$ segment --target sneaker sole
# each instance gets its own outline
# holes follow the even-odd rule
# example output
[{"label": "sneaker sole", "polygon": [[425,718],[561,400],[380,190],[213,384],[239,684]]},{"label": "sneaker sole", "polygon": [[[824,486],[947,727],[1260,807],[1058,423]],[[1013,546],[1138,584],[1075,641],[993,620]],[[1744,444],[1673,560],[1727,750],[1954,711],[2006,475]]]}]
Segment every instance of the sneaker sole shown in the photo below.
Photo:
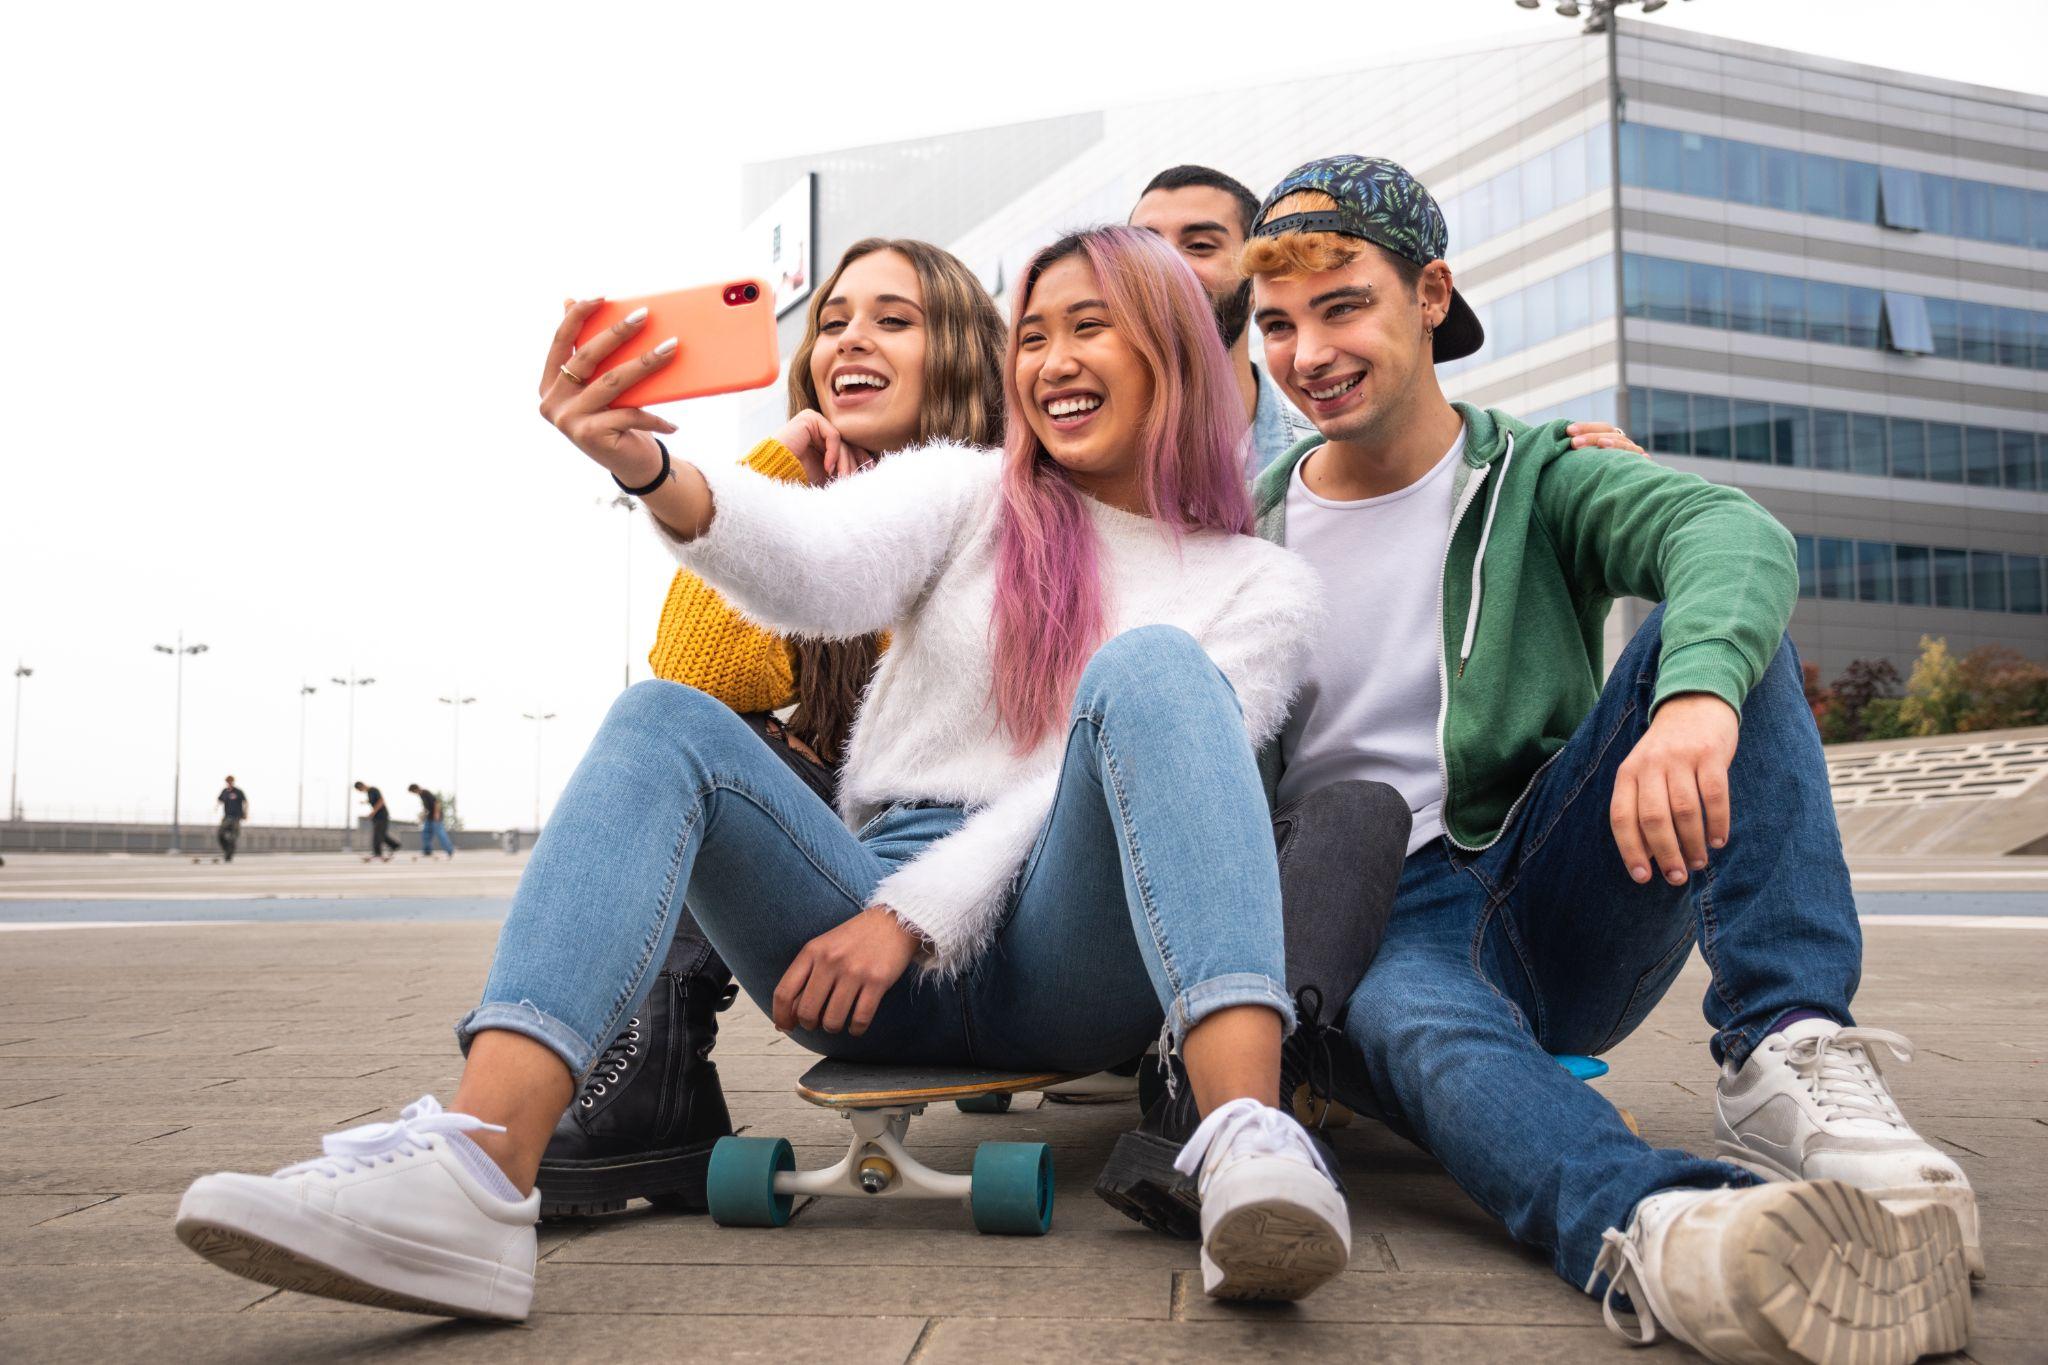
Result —
[{"label": "sneaker sole", "polygon": [[[1951,1209],[1956,1215],[1962,1235],[1968,1268],[1973,1279],[1983,1279],[1987,1272],[1981,1245],[1979,1215],[1973,1187],[1966,1184],[1923,1185],[1866,1190],[1893,1213],[1907,1213],[1927,1205],[1939,1205]],[[1797,1181],[1804,1178],[1780,1168],[1749,1149],[1724,1139],[1717,1142],[1718,1154],[1722,1160],[1747,1170],[1771,1182]]]},{"label": "sneaker sole", "polygon": [[1293,1202],[1263,1201],[1242,1206],[1225,1215],[1208,1233],[1201,1258],[1205,1292],[1212,1298],[1241,1301],[1295,1301],[1307,1296],[1347,1266],[1349,1250],[1328,1221]]},{"label": "sneaker sole", "polygon": [[1959,1224],[1948,1206],[1928,1205],[1903,1213],[1889,1212],[1872,1196],[1845,1183],[1832,1180],[1768,1187],[1773,1197],[1759,1196],[1748,1226],[1726,1239],[1722,1271],[1741,1302],[1742,1338],[1698,1343],[1713,1359],[1802,1361],[1817,1365],[1904,1365],[1921,1357],[1960,1351],[1971,1331],[1971,1292]]},{"label": "sneaker sole", "polygon": [[1141,1132],[1121,1134],[1096,1184],[1095,1193],[1111,1206],[1154,1232],[1184,1240],[1200,1239],[1200,1200],[1194,1181],[1175,1170],[1173,1163],[1182,1146]]},{"label": "sneaker sole", "polygon": [[[195,1186],[182,1199],[174,1229],[180,1241],[202,1258],[238,1276],[279,1288],[391,1310],[439,1316],[523,1322],[530,1310],[534,1279],[531,1273],[403,1240],[300,1207],[287,1208],[232,1190],[209,1190]],[[393,1287],[391,1281],[428,1282],[432,1293],[419,1293]]]},{"label": "sneaker sole", "polygon": [[677,1149],[578,1162],[542,1162],[536,1181],[541,1193],[540,1216],[544,1219],[594,1216],[622,1211],[633,1198],[644,1198],[665,1212],[694,1213],[708,1212],[707,1180],[710,1155],[715,1139]]}]

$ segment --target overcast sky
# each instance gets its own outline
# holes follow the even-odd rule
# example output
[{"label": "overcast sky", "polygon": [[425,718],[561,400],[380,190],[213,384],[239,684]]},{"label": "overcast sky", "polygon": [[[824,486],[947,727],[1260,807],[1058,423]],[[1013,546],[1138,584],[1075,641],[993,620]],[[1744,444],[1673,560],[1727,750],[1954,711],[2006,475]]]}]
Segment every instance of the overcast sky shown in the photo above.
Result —
[{"label": "overcast sky", "polygon": [[[609,481],[536,418],[534,382],[562,296],[678,287],[735,269],[742,162],[1363,66],[1448,41],[1562,31],[1566,21],[1501,0],[1303,6],[898,4],[649,4],[39,5],[11,9],[0,79],[6,126],[5,328],[0,353],[10,418],[0,450],[0,678],[27,662],[20,791],[29,817],[167,818],[172,786],[173,668],[150,648],[184,634],[211,647],[186,667],[184,818],[203,822],[226,771],[250,791],[259,824],[295,818],[301,681],[310,682],[306,812],[310,824],[341,818],[347,699],[328,679],[353,668],[378,680],[357,693],[355,772],[392,792],[451,783],[450,693],[476,696],[461,725],[462,808],[472,825],[531,821],[536,793],[533,712],[548,712],[541,789],[549,801],[621,685],[630,580],[633,676],[638,679],[671,564],[643,531],[611,509]],[[1992,85],[2047,92],[2048,23],[2037,0],[1692,0],[1649,21]]]}]

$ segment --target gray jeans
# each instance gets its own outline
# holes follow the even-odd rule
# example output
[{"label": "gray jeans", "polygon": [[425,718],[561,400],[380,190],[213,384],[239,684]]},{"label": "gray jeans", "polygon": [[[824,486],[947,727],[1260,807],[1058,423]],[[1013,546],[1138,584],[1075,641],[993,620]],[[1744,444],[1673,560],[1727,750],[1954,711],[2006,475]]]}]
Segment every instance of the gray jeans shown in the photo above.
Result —
[{"label": "gray jeans", "polygon": [[1326,1023],[1348,1002],[1383,941],[1402,872],[1412,820],[1406,801],[1393,787],[1373,781],[1349,780],[1322,786],[1284,807],[1273,816],[1281,880],[1287,990],[1294,996],[1312,986],[1322,998]]}]

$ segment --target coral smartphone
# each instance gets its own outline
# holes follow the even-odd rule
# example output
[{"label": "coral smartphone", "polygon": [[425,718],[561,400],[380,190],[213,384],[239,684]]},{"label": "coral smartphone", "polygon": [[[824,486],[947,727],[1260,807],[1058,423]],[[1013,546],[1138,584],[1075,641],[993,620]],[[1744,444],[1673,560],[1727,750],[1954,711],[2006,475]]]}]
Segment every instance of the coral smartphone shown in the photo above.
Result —
[{"label": "coral smartphone", "polygon": [[579,349],[592,337],[643,305],[650,311],[646,323],[598,366],[590,378],[643,355],[672,335],[680,339],[677,359],[623,392],[610,406],[635,407],[764,387],[775,381],[779,370],[775,309],[771,288],[759,278],[742,278],[658,295],[609,300],[588,318],[576,342]]}]

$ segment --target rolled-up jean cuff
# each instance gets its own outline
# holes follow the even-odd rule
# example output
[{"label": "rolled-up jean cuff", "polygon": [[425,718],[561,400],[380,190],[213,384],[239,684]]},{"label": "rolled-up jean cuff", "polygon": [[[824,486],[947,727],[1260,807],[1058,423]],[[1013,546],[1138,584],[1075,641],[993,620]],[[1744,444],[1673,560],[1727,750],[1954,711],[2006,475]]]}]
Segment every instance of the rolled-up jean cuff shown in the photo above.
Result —
[{"label": "rolled-up jean cuff", "polygon": [[466,1057],[476,1034],[489,1030],[501,1030],[524,1035],[543,1045],[562,1059],[579,1084],[597,1057],[598,1050],[567,1025],[529,1003],[484,1002],[457,1022],[455,1029],[460,1049]]},{"label": "rolled-up jean cuff", "polygon": [[1177,1050],[1188,1032],[1208,1016],[1222,1009],[1251,1005],[1270,1008],[1281,1017],[1284,1037],[1293,1031],[1296,1021],[1293,1003],[1280,982],[1260,973],[1236,973],[1208,979],[1184,990],[1175,1000],[1166,1022],[1173,1047]]}]

